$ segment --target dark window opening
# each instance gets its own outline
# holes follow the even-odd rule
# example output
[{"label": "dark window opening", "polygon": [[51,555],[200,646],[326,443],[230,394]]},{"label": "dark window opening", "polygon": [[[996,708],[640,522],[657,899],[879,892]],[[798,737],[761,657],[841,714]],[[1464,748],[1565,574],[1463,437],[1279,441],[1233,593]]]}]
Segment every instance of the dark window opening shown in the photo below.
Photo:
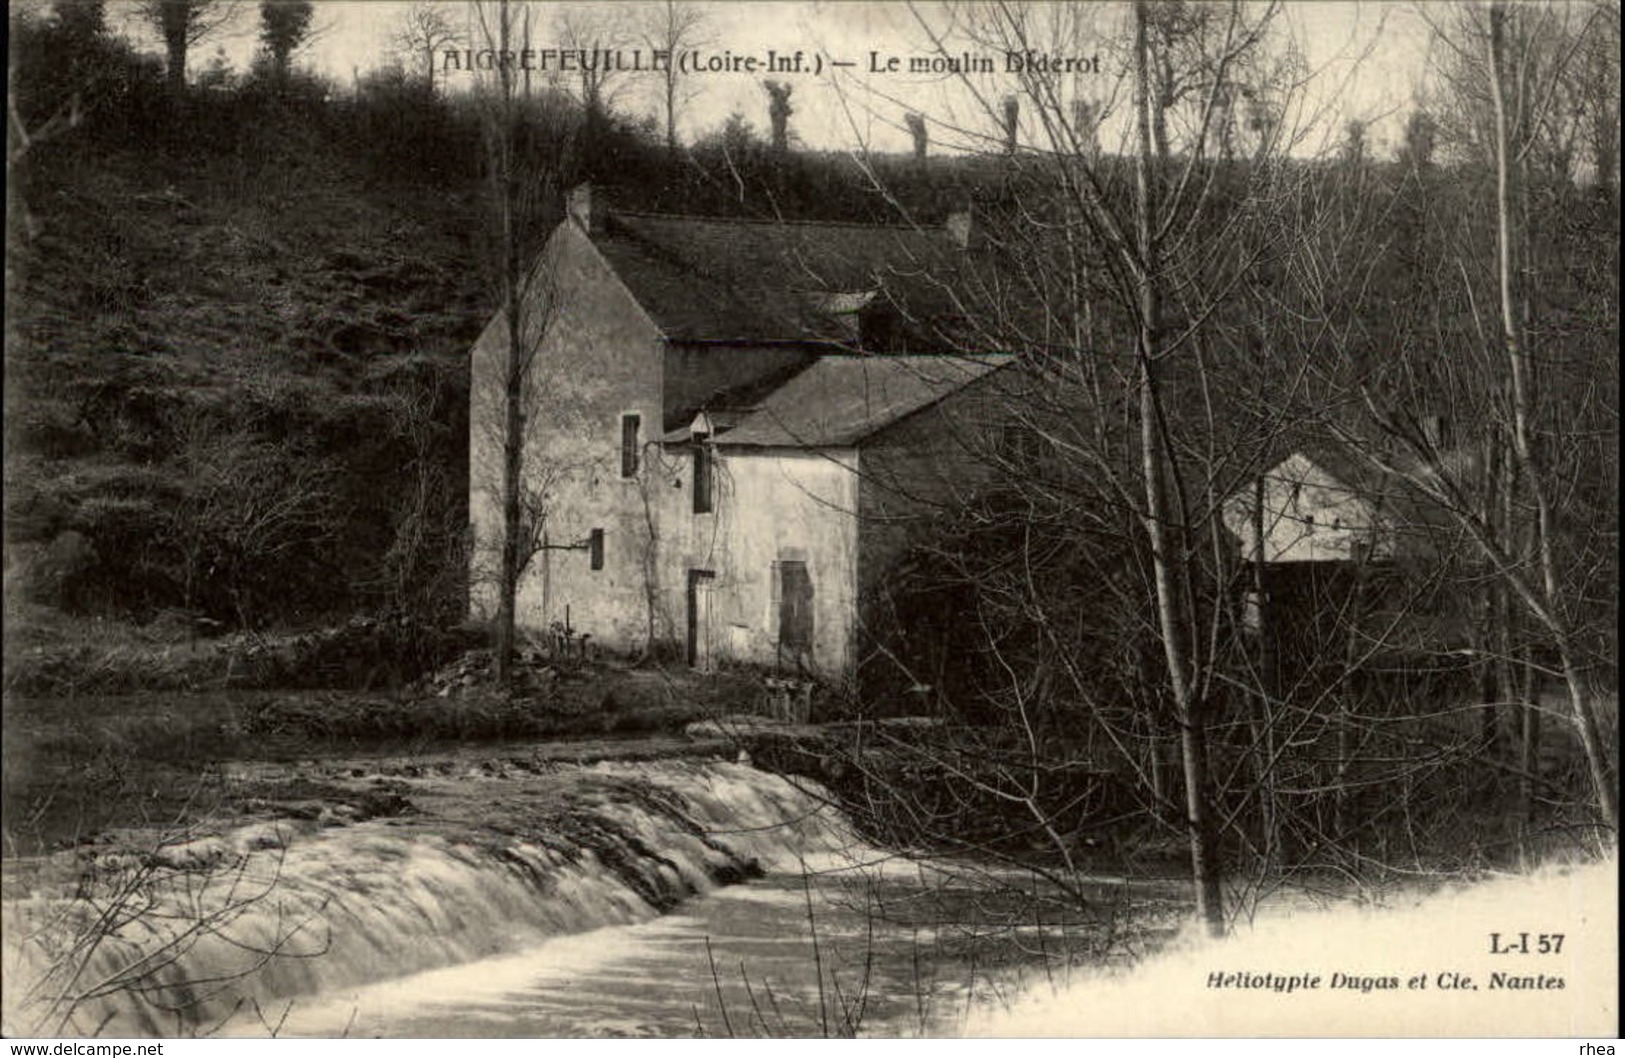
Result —
[{"label": "dark window opening", "polygon": [[701,444],[695,446],[693,450],[693,513],[707,513],[712,511],[712,452],[708,446]]},{"label": "dark window opening", "polygon": [[782,651],[810,652],[813,646],[814,630],[813,587],[805,561],[782,561],[778,564],[779,644]]},{"label": "dark window opening", "polygon": [[621,415],[621,477],[626,478],[634,477],[638,473],[640,456],[639,435],[641,419],[638,414],[629,413]]},{"label": "dark window opening", "polygon": [[593,528],[589,534],[588,547],[590,559],[590,568],[595,571],[603,569],[604,561],[604,530],[600,528]]}]

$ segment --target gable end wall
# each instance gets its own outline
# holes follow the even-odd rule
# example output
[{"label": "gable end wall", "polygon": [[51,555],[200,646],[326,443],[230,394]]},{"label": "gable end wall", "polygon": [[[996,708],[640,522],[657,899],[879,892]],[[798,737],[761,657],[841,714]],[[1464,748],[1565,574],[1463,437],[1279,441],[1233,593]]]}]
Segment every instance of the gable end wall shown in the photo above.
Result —
[{"label": "gable end wall", "polygon": [[[532,556],[519,583],[517,622],[523,628],[538,632],[567,617],[574,630],[593,635],[593,643],[625,651],[640,648],[647,637],[647,570],[652,541],[642,491],[650,483],[651,443],[661,423],[662,335],[577,224],[566,221],[555,231],[543,253],[543,273],[557,277],[552,290],[538,289],[530,300],[532,332],[543,331],[529,381],[523,481],[527,500],[545,510],[546,538],[551,545],[582,544],[596,528],[604,533],[604,567],[591,571],[587,550],[544,550]],[[506,352],[506,325],[499,311],[471,353],[470,511],[475,550],[469,600],[475,617],[494,612],[495,580],[501,537],[500,477],[503,412],[502,369]],[[621,478],[621,414],[640,415],[641,473],[634,479]]]}]

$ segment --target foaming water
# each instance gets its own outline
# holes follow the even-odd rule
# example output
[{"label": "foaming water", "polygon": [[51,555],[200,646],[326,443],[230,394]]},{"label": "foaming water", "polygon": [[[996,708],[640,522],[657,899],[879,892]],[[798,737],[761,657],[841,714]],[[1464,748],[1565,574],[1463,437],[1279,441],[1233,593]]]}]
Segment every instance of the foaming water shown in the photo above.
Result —
[{"label": "foaming water", "polygon": [[1391,902],[1389,907],[1267,912],[1222,942],[1191,937],[1125,974],[1092,974],[1060,990],[1040,989],[1004,1010],[976,1013],[965,1026],[966,1035],[1003,1037],[1286,1036],[1615,1036],[1618,1028],[1617,971],[1617,856],[1603,862],[1543,871]]},{"label": "foaming water", "polygon": [[[477,789],[478,823],[433,813],[329,829],[281,820],[164,848],[147,857],[101,857],[103,876],[74,899],[49,893],[5,904],[7,1033],[445,1037],[734,1036],[1559,1035],[1612,1035],[1616,1030],[1617,862],[1607,862],[1390,902],[1386,911],[1273,908],[1233,938],[1217,944],[1193,937],[1124,974],[1085,969],[1127,960],[1169,934],[1185,910],[1179,883],[1092,879],[1064,901],[1043,901],[1038,880],[983,865],[910,860],[864,845],[818,791],[735,763],[662,762],[569,769],[546,778],[506,776]],[[39,995],[75,995],[67,1005],[28,1003],[27,981],[43,981]],[[1527,931],[1531,952],[1492,954],[1492,934],[1506,947]],[[85,922],[115,909],[128,915],[98,935]],[[1539,935],[1565,934],[1562,950],[1540,955]]]},{"label": "foaming water", "polygon": [[[971,1009],[1008,1002],[1042,976],[1041,959],[977,961],[978,937],[973,922],[907,914],[907,905],[927,892],[935,902],[953,895],[957,882],[936,868],[853,849],[820,854],[817,871],[777,872],[749,883],[715,890],[655,919],[542,941],[525,951],[357,988],[341,990],[225,1026],[225,1034],[262,1034],[271,1019],[278,1034],[293,1037],[439,1037],[914,1036],[950,1034]],[[962,890],[969,901],[979,894],[975,887]]]},{"label": "foaming water", "polygon": [[493,829],[451,834],[380,819],[340,829],[261,825],[119,861],[103,858],[100,877],[75,899],[43,896],[7,904],[7,979],[5,1023],[8,1033],[188,1034],[251,1017],[264,1024],[281,999],[322,995],[370,982],[483,960],[566,935],[644,921],[720,884],[861,846],[821,797],[775,776],[733,763],[669,762],[652,765],[602,765],[584,770],[564,813],[530,828],[522,817],[493,820]]}]

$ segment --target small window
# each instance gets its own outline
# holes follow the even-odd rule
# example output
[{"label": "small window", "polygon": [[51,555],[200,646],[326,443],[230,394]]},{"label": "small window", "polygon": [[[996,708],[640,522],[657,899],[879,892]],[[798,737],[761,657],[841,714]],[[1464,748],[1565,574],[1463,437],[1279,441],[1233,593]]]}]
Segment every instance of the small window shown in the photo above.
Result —
[{"label": "small window", "polygon": [[590,568],[595,571],[603,569],[604,559],[604,530],[600,528],[593,528],[589,534],[588,547],[590,559]]},{"label": "small window", "polygon": [[711,448],[705,444],[698,444],[693,449],[693,513],[707,513],[712,511],[712,464],[713,460]]},{"label": "small window", "polygon": [[631,478],[636,476],[639,470],[640,450],[639,434],[641,421],[640,415],[633,413],[629,413],[621,415],[621,478]]}]

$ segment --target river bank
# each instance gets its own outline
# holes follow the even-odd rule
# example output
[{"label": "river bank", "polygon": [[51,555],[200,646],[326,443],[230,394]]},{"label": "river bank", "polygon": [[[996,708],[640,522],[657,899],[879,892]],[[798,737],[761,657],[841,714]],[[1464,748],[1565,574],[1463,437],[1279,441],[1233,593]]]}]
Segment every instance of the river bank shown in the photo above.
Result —
[{"label": "river bank", "polygon": [[[637,927],[729,885],[758,878],[745,905],[770,915],[674,918],[688,929],[669,983],[682,1015],[546,1024],[562,1035],[729,1035],[738,1016],[753,1034],[853,1034],[865,1023],[930,1032],[926,1008],[954,1011],[1090,960],[1130,959],[1171,933],[1184,908],[1178,893],[1102,880],[1090,906],[1048,899],[1035,880],[966,865],[906,861],[863,843],[818,788],[713,757],[578,764],[532,755],[492,756],[466,752],[425,757],[375,757],[306,764],[304,778],[343,795],[316,802],[264,803],[259,820],[185,829],[129,828],[77,849],[8,863],[7,1031],[15,1033],[340,1034],[355,1028],[305,1013],[349,1002],[369,1036],[473,1031],[469,1025],[399,1023],[353,990],[532,952],[532,971],[545,977],[568,938]],[[286,766],[261,763],[227,767],[227,780],[253,786]],[[776,979],[783,1005],[772,1018],[761,1005]],[[715,966],[712,987],[695,992],[696,969]],[[516,1034],[543,1031],[534,1018],[507,1025]],[[744,920],[755,928],[712,939]],[[689,1005],[712,1012],[695,1023]]]},{"label": "river bank", "polygon": [[259,802],[340,799],[348,794],[326,778],[343,770],[328,765],[353,759],[490,757],[583,762],[726,752],[722,740],[687,737],[683,727],[693,720],[734,708],[756,691],[753,683],[738,677],[634,668],[610,662],[564,673],[532,664],[525,673],[533,684],[511,694],[474,681],[442,697],[428,689],[390,694],[329,690],[211,688],[64,697],[5,696],[0,851],[7,859],[69,849],[118,828],[153,826],[188,828],[261,817]]},{"label": "river bank", "polygon": [[[1188,917],[1187,882],[1177,855],[1129,828],[1147,817],[1113,801],[1121,785],[1079,753],[1048,777],[1077,796],[1071,827],[1039,835],[966,796],[965,785],[1001,760],[954,747],[956,732],[927,717],[795,726],[738,713],[758,687],[744,678],[619,668],[555,678],[535,697],[494,695],[478,687],[446,697],[388,699],[336,692],[222,692],[6,702],[6,857],[0,869],[6,932],[4,1029],[11,1034],[510,1036],[948,1035],[980,1025],[1015,998],[1134,967],[1169,944]],[[958,845],[890,839],[920,819],[887,813],[881,793],[912,810],[916,793],[944,794]],[[1270,877],[1233,896],[1244,918],[1284,884]],[[1293,891],[1349,895],[1330,878],[1298,878]],[[1424,890],[1444,877],[1419,871]]]}]

